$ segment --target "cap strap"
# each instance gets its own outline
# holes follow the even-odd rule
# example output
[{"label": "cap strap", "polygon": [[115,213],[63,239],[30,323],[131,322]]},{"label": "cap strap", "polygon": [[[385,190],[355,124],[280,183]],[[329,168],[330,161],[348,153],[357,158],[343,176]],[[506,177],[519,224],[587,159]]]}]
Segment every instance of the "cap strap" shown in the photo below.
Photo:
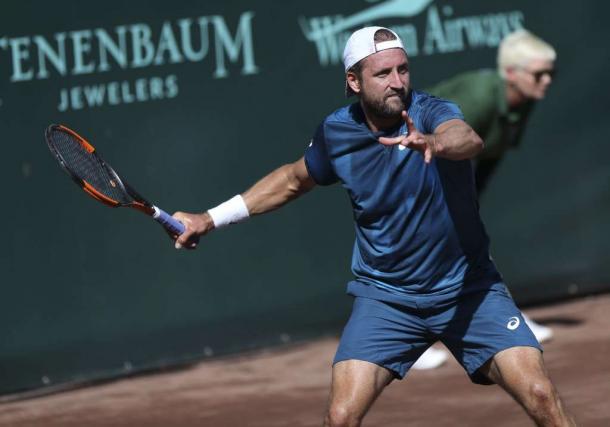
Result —
[{"label": "cap strap", "polygon": [[392,48],[400,48],[404,49],[402,44],[400,40],[396,39],[397,40],[390,40],[377,43],[375,46],[377,52],[380,51]]}]

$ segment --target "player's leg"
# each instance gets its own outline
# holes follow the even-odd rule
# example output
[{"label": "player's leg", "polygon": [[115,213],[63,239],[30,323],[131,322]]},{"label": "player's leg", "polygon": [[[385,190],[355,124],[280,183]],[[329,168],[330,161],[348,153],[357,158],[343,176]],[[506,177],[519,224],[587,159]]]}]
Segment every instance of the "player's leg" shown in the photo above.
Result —
[{"label": "player's leg", "polygon": [[394,376],[392,372],[373,363],[359,360],[347,360],[337,363],[333,366],[331,390],[328,407],[324,422],[327,427],[359,426],[363,418],[381,392],[392,380]]},{"label": "player's leg", "polygon": [[334,361],[331,391],[328,409],[325,419],[325,426],[357,426],[386,385],[394,378],[403,378],[410,367],[431,343],[426,324],[418,315],[417,310],[368,298],[356,297],[350,318],[342,334]]},{"label": "player's leg", "polygon": [[540,425],[571,425],[555,389],[548,377],[543,364],[541,354],[542,348],[527,325],[503,283],[497,283],[486,289],[472,291],[459,296],[455,304],[435,318],[430,320],[443,328],[441,339],[467,371],[473,382],[481,384],[498,384],[504,388],[525,408],[528,414]]},{"label": "player's leg", "polygon": [[532,347],[514,347],[499,352],[487,363],[479,371],[507,391],[517,402],[521,404],[531,418],[535,421],[538,426],[575,426],[574,420],[566,411],[556,389],[551,381],[545,368],[541,352],[537,349]]}]

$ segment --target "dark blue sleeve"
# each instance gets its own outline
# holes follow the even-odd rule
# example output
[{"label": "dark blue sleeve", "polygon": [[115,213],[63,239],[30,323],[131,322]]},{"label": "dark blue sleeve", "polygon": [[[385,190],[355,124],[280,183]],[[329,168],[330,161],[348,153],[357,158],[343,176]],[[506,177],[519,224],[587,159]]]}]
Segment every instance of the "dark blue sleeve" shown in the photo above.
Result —
[{"label": "dark blue sleeve", "polygon": [[330,185],[338,181],[338,178],[333,170],[331,162],[327,152],[326,141],[324,130],[324,123],[321,123],[318,127],[310,143],[305,152],[305,162],[309,174],[316,183],[320,185]]},{"label": "dark blue sleeve", "polygon": [[421,115],[421,121],[423,129],[420,131],[426,134],[431,134],[442,123],[452,119],[459,119],[464,120],[464,116],[459,108],[455,103],[436,97],[430,96],[422,106]]}]

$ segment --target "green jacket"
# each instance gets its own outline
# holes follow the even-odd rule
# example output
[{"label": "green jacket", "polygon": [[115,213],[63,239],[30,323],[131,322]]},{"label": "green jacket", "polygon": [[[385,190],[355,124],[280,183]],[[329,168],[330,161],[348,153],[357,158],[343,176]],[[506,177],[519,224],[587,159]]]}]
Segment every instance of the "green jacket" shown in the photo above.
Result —
[{"label": "green jacket", "polygon": [[481,194],[492,174],[507,151],[519,145],[527,120],[533,105],[532,101],[516,109],[509,110],[506,95],[505,83],[496,70],[478,70],[457,75],[434,86],[425,90],[433,95],[450,100],[458,104],[464,114],[465,120],[477,133],[484,140],[485,148],[474,161],[477,189]]}]

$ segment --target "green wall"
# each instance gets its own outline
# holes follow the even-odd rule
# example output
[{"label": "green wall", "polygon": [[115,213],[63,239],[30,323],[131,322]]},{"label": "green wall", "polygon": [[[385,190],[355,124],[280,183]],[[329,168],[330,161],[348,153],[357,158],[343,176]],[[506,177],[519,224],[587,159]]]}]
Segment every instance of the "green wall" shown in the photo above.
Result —
[{"label": "green wall", "polygon": [[2,296],[0,300],[0,393],[6,394],[129,373],[338,331],[349,312],[350,300],[345,294],[353,235],[348,197],[338,187],[319,189],[283,209],[206,237],[196,252],[176,251],[157,224],[133,210],[104,208],[77,190],[48,153],[42,134],[49,123],[62,123],[79,130],[136,189],[166,210],[202,211],[243,190],[271,169],[301,156],[317,124],[332,110],[344,104],[341,53],[349,31],[368,23],[390,26],[400,32],[410,50],[414,85],[421,88],[463,70],[493,66],[498,42],[504,33],[524,25],[553,44],[559,52],[557,79],[544,102],[535,110],[521,150],[510,154],[486,193],[481,210],[492,239],[492,252],[519,302],[525,303],[608,289],[610,275],[609,246],[610,176],[606,90],[602,83],[607,76],[609,28],[602,20],[610,8],[601,2],[555,2],[552,8],[525,1],[419,1],[415,0],[308,2],[168,2],[152,1],[81,3],[60,0],[52,2],[4,1],[0,21],[0,133],[4,149],[1,175],[6,243],[0,249]]}]

